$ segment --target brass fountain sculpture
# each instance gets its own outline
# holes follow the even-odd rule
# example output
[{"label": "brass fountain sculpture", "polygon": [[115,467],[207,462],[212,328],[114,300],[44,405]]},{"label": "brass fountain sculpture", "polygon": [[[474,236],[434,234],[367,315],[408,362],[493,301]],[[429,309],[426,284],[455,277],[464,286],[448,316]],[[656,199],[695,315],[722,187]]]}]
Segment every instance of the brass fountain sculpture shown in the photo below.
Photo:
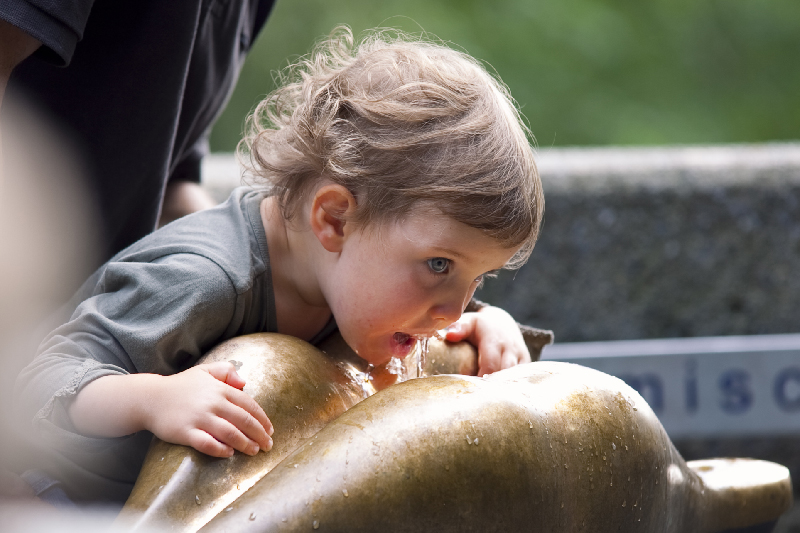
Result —
[{"label": "brass fountain sculpture", "polygon": [[[210,351],[200,362],[233,361],[247,383],[245,390],[260,403],[276,427],[273,450],[250,457],[238,452],[228,459],[211,458],[191,449],[154,440],[134,490],[118,520],[134,531],[156,525],[183,532],[364,531],[407,531],[676,532],[713,532],[772,521],[791,506],[792,492],[788,469],[777,464],[749,459],[724,459],[684,462],[651,409],[637,392],[617,378],[581,366],[555,362],[528,363],[482,378],[454,373],[476,371],[476,355],[471,345],[431,340],[425,370],[433,376],[390,385],[397,378],[383,369],[370,369],[335,335],[318,349],[298,339],[276,334],[256,334],[229,340]],[[534,359],[551,339],[546,332],[526,332]]]}]

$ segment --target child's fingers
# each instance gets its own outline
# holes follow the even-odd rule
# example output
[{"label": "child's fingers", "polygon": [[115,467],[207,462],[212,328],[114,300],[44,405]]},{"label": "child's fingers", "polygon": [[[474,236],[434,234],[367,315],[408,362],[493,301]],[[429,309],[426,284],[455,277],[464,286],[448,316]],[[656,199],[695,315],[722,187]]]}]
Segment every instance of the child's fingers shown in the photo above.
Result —
[{"label": "child's fingers", "polygon": [[243,388],[246,383],[236,371],[235,367],[232,363],[226,362],[217,362],[197,366],[210,374],[218,380],[240,390]]},{"label": "child's fingers", "polygon": [[479,367],[478,376],[482,376],[486,374],[490,374],[500,369],[502,360],[502,346],[496,343],[484,342],[478,347],[479,355]]},{"label": "child's fingers", "polygon": [[209,421],[205,422],[201,428],[206,431],[209,435],[217,440],[221,443],[241,452],[252,456],[258,453],[261,448],[257,442],[249,438],[231,422],[221,417],[212,417]]},{"label": "child's fingers", "polygon": [[445,340],[452,342],[456,342],[467,339],[472,336],[475,330],[475,325],[477,317],[475,313],[465,313],[460,319],[446,328]]},{"label": "child's fingers", "polygon": [[224,458],[232,456],[234,452],[233,448],[223,443],[216,439],[207,432],[199,429],[190,430],[186,444],[199,451],[210,456]]},{"label": "child's fingers", "polygon": [[[272,440],[269,435],[267,428],[249,412],[235,403],[228,403],[217,410],[217,415],[231,424],[239,431],[249,439],[257,443],[261,449],[268,451],[272,446]],[[265,414],[264,416],[271,432],[272,427]]]},{"label": "child's fingers", "polygon": [[511,349],[505,351],[502,355],[501,360],[501,369],[510,368],[519,364],[520,359],[520,355],[518,351]]},{"label": "child's fingers", "polygon": [[229,390],[225,396],[230,402],[243,410],[254,418],[267,435],[272,435],[274,431],[273,425],[262,408],[254,399],[244,392],[235,390]]}]

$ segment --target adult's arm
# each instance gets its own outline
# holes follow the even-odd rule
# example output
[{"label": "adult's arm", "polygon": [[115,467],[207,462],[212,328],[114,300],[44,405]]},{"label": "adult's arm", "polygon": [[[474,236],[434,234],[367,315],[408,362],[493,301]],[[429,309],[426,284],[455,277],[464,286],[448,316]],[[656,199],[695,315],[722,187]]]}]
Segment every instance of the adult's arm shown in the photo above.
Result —
[{"label": "adult's arm", "polygon": [[216,203],[207,191],[200,186],[202,161],[209,151],[208,132],[206,132],[184,153],[183,157],[171,174],[165,190],[158,226],[159,228],[175,220],[191,213],[214,207]]},{"label": "adult's arm", "polygon": [[161,214],[159,220],[159,228],[186,215],[209,208],[214,207],[216,203],[206,190],[198,183],[191,181],[172,181],[166,186]]}]

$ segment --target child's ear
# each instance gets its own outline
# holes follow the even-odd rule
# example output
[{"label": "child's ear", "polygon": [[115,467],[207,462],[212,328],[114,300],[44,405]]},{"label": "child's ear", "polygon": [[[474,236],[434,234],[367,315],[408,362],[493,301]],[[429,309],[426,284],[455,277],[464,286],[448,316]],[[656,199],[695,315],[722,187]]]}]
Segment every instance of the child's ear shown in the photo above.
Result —
[{"label": "child's ear", "polygon": [[355,198],[346,187],[336,184],[324,186],[317,190],[311,202],[310,219],[311,229],[326,250],[332,252],[340,252],[347,234],[346,226],[353,223],[348,221],[355,212],[357,204]]}]

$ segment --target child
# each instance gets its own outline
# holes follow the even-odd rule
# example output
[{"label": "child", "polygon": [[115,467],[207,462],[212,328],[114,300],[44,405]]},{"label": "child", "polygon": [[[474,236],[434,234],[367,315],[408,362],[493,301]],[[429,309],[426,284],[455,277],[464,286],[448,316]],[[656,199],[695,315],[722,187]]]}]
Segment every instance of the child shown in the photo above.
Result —
[{"label": "child", "polygon": [[278,331],[316,343],[338,326],[345,341],[366,361],[378,365],[408,353],[415,339],[449,327],[448,340],[467,339],[478,347],[481,375],[531,360],[517,326],[508,314],[492,306],[461,315],[481,281],[500,268],[516,268],[526,260],[538,235],[543,209],[542,191],[524,126],[505,88],[469,56],[438,45],[376,32],[356,46],[348,29],[339,29],[308,57],[289,69],[284,83],[255,109],[239,151],[259,187],[237,189],[223,205],[179,220],[132,245],[99,269],[77,293],[72,317],[43,340],[39,354],[18,378],[17,393],[42,443],[51,444],[68,493],[77,500],[124,500],[132,487],[152,433],[166,441],[187,445],[218,458],[270,449],[273,429],[266,413],[241,389],[245,385],[230,363],[192,366],[204,352],[225,339],[253,332]]}]

